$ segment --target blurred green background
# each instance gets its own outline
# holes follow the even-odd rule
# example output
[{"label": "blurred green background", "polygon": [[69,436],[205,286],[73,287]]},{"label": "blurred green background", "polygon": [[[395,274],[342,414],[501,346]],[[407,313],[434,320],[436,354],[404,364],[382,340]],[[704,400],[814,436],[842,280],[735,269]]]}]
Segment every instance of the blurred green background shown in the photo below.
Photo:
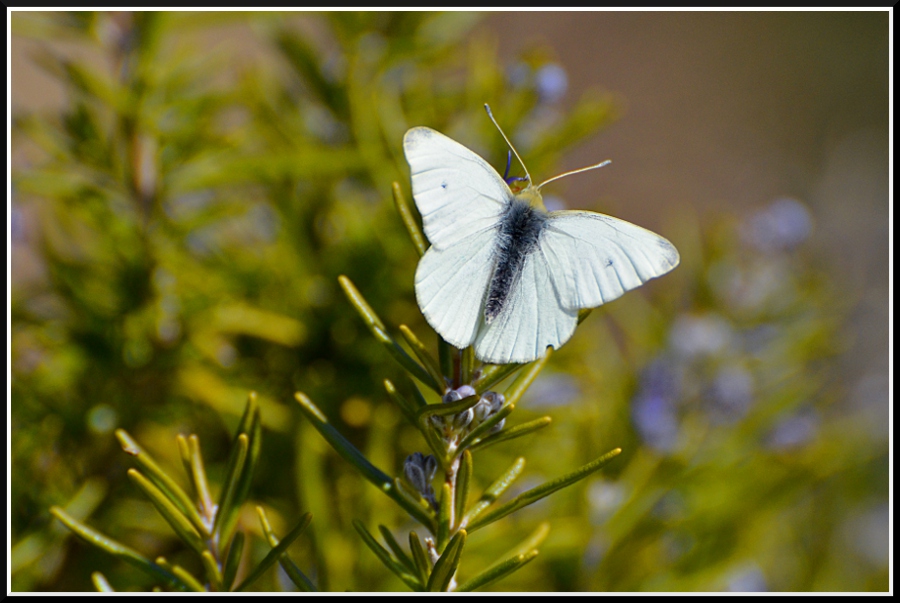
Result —
[{"label": "blurred green background", "polygon": [[[460,570],[477,572],[546,519],[552,528],[537,560],[490,591],[887,590],[889,585],[888,234],[888,12],[718,13],[110,13],[12,12],[11,356],[11,507],[13,591],[92,590],[89,573],[100,569],[118,590],[149,589],[148,578],[71,537],[47,512],[53,504],[145,554],[199,567],[124,474],[130,465],[112,433],[122,427],[174,472],[180,469],[174,435],[198,433],[214,484],[220,483],[232,434],[249,390],[259,391],[265,432],[251,502],[263,505],[281,533],[305,511],[313,512],[312,529],[290,551],[322,590],[404,590],[362,545],[351,520],[409,531],[412,522],[335,455],[293,407],[293,391],[304,390],[376,465],[397,476],[406,455],[426,447],[383,394],[382,380],[401,374],[343,298],[335,278],[346,273],[392,328],[405,323],[434,343],[411,290],[417,256],[391,204],[391,182],[409,183],[400,143],[406,128],[425,124],[458,139],[501,169],[505,146],[481,109],[488,102],[538,180],[610,157],[612,166],[547,187],[547,206],[593,209],[638,223],[669,238],[682,254],[678,270],[594,312],[536,382],[509,425],[550,414],[555,422],[546,431],[475,454],[475,484],[484,487],[519,454],[528,459],[520,491],[621,446],[625,453],[600,474],[472,536]],[[239,528],[250,536],[255,560],[266,552],[250,504]],[[286,589],[286,578],[271,569],[259,588]]]}]

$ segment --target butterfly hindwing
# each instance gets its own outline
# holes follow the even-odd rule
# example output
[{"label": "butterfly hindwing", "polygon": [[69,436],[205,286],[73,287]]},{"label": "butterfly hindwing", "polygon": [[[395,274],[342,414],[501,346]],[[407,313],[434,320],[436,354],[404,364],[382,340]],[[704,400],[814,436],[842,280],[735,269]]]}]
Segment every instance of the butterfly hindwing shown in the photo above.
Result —
[{"label": "butterfly hindwing", "polygon": [[679,255],[674,246],[661,236],[628,222],[597,213],[584,211],[551,211],[549,224],[543,233],[539,253],[544,256],[550,267],[553,283],[562,305],[569,309],[592,308],[611,301],[624,293],[668,272],[679,264]]},{"label": "butterfly hindwing", "polygon": [[560,303],[551,276],[552,267],[537,249],[527,257],[519,277],[513,287],[501,313],[488,325],[481,319],[475,343],[475,355],[483,361],[496,364],[529,362],[544,355],[547,346],[559,347],[571,337],[577,325],[578,310],[565,308]]},{"label": "butterfly hindwing", "polygon": [[430,128],[416,127],[406,133],[403,143],[405,155],[410,166],[413,196],[423,220],[424,231],[431,245],[444,250],[475,232],[494,227],[512,195],[510,189],[494,168],[466,147]]}]

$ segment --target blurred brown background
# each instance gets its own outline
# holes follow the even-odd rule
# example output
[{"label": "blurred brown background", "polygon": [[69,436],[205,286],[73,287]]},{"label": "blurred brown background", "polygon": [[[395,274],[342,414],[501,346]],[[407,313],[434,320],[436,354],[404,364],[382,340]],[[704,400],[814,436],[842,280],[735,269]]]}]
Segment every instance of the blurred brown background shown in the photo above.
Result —
[{"label": "blurred brown background", "polygon": [[569,179],[565,190],[569,207],[591,207],[655,229],[663,222],[656,209],[669,203],[669,212],[742,213],[782,196],[794,197],[811,207],[815,221],[814,246],[828,258],[850,301],[860,301],[847,338],[846,368],[862,389],[876,388],[880,399],[877,412],[887,426],[889,193],[888,188],[889,115],[888,12],[602,12],[558,13],[524,12],[493,14],[490,28],[501,38],[501,56],[508,56],[535,39],[545,41],[568,72],[571,99],[590,87],[600,87],[621,99],[625,112],[615,124],[568,159],[563,167],[572,169],[610,157],[614,163],[600,172]]}]

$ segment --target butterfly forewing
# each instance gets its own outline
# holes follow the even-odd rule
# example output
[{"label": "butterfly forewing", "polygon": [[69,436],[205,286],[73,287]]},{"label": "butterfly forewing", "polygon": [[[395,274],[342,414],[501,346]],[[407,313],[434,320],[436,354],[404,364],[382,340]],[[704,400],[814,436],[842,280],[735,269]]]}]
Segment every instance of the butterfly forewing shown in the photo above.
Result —
[{"label": "butterfly forewing", "polygon": [[512,194],[508,186],[494,169],[480,157],[459,143],[430,128],[417,127],[408,131],[404,137],[404,152],[410,166],[413,196],[423,220],[423,226],[430,243],[439,249],[445,249],[475,233],[494,228]]},{"label": "butterfly forewing", "polygon": [[560,211],[550,213],[551,220],[542,235],[540,252],[550,267],[550,274],[562,305],[568,309],[591,308],[612,301],[624,293],[672,270],[679,262],[678,252],[672,244],[661,236],[628,222],[597,213],[584,211]]},{"label": "butterfly forewing", "polygon": [[431,246],[422,257],[416,270],[415,287],[418,305],[429,323],[441,336],[444,340],[459,348],[465,348],[474,341],[478,326],[482,319],[484,300],[493,268],[492,258],[494,242],[494,230],[486,230],[468,237],[443,250]]}]

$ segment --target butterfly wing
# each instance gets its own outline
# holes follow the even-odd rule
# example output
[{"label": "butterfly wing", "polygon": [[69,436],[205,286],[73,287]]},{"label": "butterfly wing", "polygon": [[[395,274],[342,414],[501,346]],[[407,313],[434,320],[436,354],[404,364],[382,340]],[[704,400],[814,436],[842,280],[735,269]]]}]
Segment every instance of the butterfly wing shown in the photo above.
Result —
[{"label": "butterfly wing", "polygon": [[550,214],[550,220],[542,235],[540,249],[535,252],[541,254],[550,268],[551,278],[562,306],[568,309],[592,308],[608,302],[654,278],[661,276],[676,267],[680,260],[678,252],[672,244],[661,236],[628,222],[597,213],[584,211],[557,211]]},{"label": "butterfly wing", "polygon": [[478,332],[475,341],[475,354],[482,361],[494,364],[523,363],[532,361],[543,356],[548,346],[559,347],[571,337],[577,325],[578,309],[564,307],[560,301],[553,283],[552,272],[557,269],[539,249],[527,255],[517,282],[511,287],[509,296],[500,314],[488,325],[480,316]]},{"label": "butterfly wing", "polygon": [[423,220],[424,229],[431,245],[439,249],[445,249],[478,232],[494,228],[512,194],[506,183],[492,167],[479,156],[464,146],[436,131],[426,127],[411,128],[405,135],[403,143],[405,155],[410,166],[413,196]]},{"label": "butterfly wing", "polygon": [[444,249],[439,249],[434,245],[429,248],[419,261],[415,277],[415,288],[418,305],[429,324],[449,343],[459,348],[465,348],[474,341],[478,325],[482,318],[484,300],[492,273],[495,229],[488,229],[473,234]]}]

